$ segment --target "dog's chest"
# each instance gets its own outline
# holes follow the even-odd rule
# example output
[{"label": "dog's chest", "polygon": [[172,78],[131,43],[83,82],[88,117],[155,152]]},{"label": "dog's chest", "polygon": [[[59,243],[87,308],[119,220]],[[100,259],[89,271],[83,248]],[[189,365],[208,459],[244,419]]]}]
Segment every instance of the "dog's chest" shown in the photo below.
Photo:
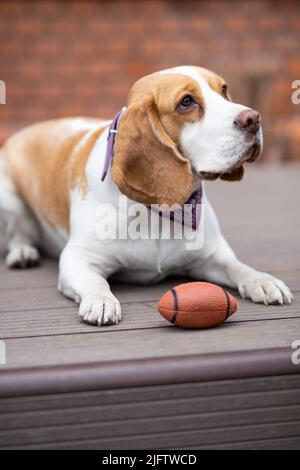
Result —
[{"label": "dog's chest", "polygon": [[[117,273],[125,280],[136,282],[154,282],[168,275],[184,274],[184,269],[198,254],[199,246],[195,246],[195,231],[191,240],[184,231],[182,225],[162,218],[157,213],[142,205],[131,204],[114,190],[105,190],[106,179],[101,194],[89,194],[84,198],[77,192],[73,192],[71,218],[72,224],[72,237],[78,243],[83,246],[92,258],[95,265],[102,269],[103,274],[110,275]],[[192,229],[188,228],[187,232],[191,235]]]},{"label": "dog's chest", "polygon": [[134,282],[155,282],[169,275],[183,275],[185,270],[185,266],[191,262],[195,256],[195,252],[186,250],[185,243],[183,240],[153,240],[150,239],[146,240],[128,240],[119,247],[117,243],[115,249],[115,253],[118,257],[121,267],[117,277]]}]

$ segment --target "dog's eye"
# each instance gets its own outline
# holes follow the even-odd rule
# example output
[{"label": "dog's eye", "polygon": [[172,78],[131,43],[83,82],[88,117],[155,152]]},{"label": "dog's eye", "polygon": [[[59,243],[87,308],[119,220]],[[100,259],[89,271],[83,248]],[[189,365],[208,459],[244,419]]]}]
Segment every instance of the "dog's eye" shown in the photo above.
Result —
[{"label": "dog's eye", "polygon": [[192,96],[188,95],[187,95],[183,97],[179,104],[180,109],[184,111],[187,110],[192,107],[195,103],[195,102]]},{"label": "dog's eye", "polygon": [[228,100],[229,99],[228,94],[228,88],[226,84],[223,84],[222,87],[222,96],[226,99]]}]

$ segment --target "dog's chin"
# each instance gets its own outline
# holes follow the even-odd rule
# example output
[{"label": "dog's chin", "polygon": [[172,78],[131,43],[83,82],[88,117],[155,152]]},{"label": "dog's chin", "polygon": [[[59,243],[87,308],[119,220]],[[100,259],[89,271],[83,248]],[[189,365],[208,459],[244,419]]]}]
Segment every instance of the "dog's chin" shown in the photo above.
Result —
[{"label": "dog's chin", "polygon": [[200,171],[198,174],[199,174],[200,178],[211,181],[218,179],[220,177],[221,173],[213,172]]},{"label": "dog's chin", "polygon": [[200,178],[204,180],[213,181],[219,178],[223,178],[226,179],[226,177],[232,174],[237,172],[242,169],[242,163],[240,163],[236,165],[229,168],[224,171],[220,172],[210,171],[200,171],[198,174]]},{"label": "dog's chin", "polygon": [[229,181],[233,181],[240,180],[242,177],[244,172],[243,167],[243,165],[239,165],[241,166],[236,166],[224,172],[216,173],[218,172],[200,172],[199,175],[201,179],[209,181],[213,181],[219,178],[225,180]]},{"label": "dog's chin", "polygon": [[242,167],[244,163],[251,163],[257,160],[261,154],[262,148],[261,143],[255,142],[243,155],[235,165],[225,170],[221,171],[202,171],[198,172],[198,176],[202,179],[210,181],[213,181],[219,178],[225,179],[229,176],[233,174],[237,174],[242,171]]},{"label": "dog's chin", "polygon": [[255,142],[250,148],[248,152],[246,154],[245,162],[249,163],[253,163],[254,162],[258,159],[262,152],[262,147],[261,143],[257,142]]}]

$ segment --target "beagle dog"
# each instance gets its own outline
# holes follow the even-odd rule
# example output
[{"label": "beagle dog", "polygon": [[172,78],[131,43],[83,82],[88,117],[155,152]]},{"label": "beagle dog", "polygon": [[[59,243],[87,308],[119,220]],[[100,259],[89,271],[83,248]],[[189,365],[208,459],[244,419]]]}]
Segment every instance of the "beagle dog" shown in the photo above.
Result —
[{"label": "beagle dog", "polygon": [[[39,249],[53,256],[60,256],[58,290],[79,304],[79,315],[86,322],[97,325],[116,324],[121,320],[121,305],[110,289],[108,279],[113,277],[130,282],[150,283],[159,281],[170,275],[184,275],[196,280],[205,280],[238,289],[241,296],[266,305],[292,303],[292,295],[288,287],[280,280],[266,273],[257,271],[239,261],[221,233],[216,216],[203,190],[204,181],[219,178],[230,181],[241,179],[244,173],[243,164],[257,159],[262,149],[262,132],[259,112],[232,102],[224,79],[207,69],[191,66],[181,66],[148,75],[137,81],[130,90],[127,105],[120,113],[116,130],[110,127],[111,121],[86,118],[59,119],[36,124],[21,131],[10,137],[0,151],[0,226],[2,251],[6,253],[6,266],[24,268],[40,263]],[[99,206],[105,204],[119,212],[119,196],[126,198],[128,211],[134,205],[145,211],[152,204],[183,205],[200,185],[202,189],[202,216],[197,230],[203,230],[204,242],[199,249],[187,250],[185,240],[170,236],[168,240],[161,237],[161,225],[157,223],[155,237],[147,238],[118,237],[106,239],[97,235],[99,220]],[[113,158],[106,169],[106,177],[102,178],[110,133],[114,133]],[[122,213],[117,222],[119,230],[129,223]]]}]

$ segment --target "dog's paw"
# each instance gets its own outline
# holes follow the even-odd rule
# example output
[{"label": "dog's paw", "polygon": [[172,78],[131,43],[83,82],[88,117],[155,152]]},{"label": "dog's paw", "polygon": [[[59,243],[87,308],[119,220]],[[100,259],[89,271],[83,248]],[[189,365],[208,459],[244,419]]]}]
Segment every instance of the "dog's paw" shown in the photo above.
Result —
[{"label": "dog's paw", "polygon": [[249,298],[256,303],[264,303],[265,305],[274,304],[292,304],[293,296],[289,288],[280,280],[266,273],[255,272],[247,276],[243,280],[238,286],[239,293],[243,299]]},{"label": "dog's paw", "polygon": [[117,298],[112,295],[114,294],[108,294],[106,295],[100,295],[96,297],[87,297],[82,299],[79,310],[79,315],[82,319],[84,321],[88,323],[100,326],[103,325],[118,324],[121,319],[121,307],[120,303]]},{"label": "dog's paw", "polygon": [[22,269],[39,266],[40,262],[40,255],[37,249],[30,245],[25,244],[21,244],[16,246],[9,251],[5,259],[5,263],[8,268]]}]

